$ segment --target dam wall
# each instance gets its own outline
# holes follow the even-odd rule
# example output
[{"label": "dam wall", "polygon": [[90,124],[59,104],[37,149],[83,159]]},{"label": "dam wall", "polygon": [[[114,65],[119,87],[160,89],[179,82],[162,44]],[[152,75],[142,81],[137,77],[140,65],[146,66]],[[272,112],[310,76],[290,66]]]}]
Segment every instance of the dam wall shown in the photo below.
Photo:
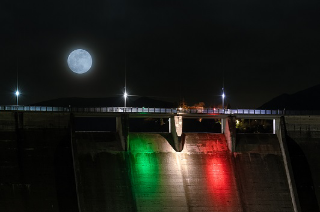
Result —
[{"label": "dam wall", "polygon": [[76,132],[72,142],[73,143],[74,157],[77,175],[76,177],[79,202],[79,208],[83,211],[93,212],[106,211],[135,211],[135,201],[134,201],[130,182],[129,171],[129,154],[122,150],[121,144],[116,133],[96,132]]},{"label": "dam wall", "polygon": [[73,168],[73,162],[71,152],[70,138],[69,119],[70,115],[61,113],[51,114],[40,114],[7,112],[0,112],[0,211],[13,212],[41,212],[46,211],[51,212],[66,211],[78,211]]},{"label": "dam wall", "polygon": [[[271,211],[288,212],[293,210],[281,149],[276,135],[268,134],[237,134],[228,143],[234,147],[229,148],[224,134],[214,133],[186,133],[182,152],[176,152],[169,133],[129,133],[128,152],[123,150],[118,132],[82,131],[74,131],[72,114],[60,112],[15,112],[5,111],[0,113],[0,211],[17,212],[68,211],[86,211],[90,212],[115,211],[224,211],[236,212]],[[319,155],[320,122],[319,117],[291,116],[285,118],[287,144],[301,207],[301,211],[319,211],[319,190],[320,186]]]},{"label": "dam wall", "polygon": [[287,142],[290,155],[291,162],[296,184],[299,199],[302,211],[320,211],[319,207],[320,205],[320,153],[320,116],[286,116],[285,118]]},{"label": "dam wall", "polygon": [[130,152],[122,152],[119,145],[116,150],[116,138],[105,133],[79,132],[76,136],[76,158],[79,162],[79,174],[77,178],[77,184],[80,195],[80,206],[82,211],[160,211],[243,211],[241,205],[231,157],[223,134],[195,133],[187,133],[185,147],[182,152],[176,152],[169,142],[165,139],[166,135],[150,133],[130,133]]},{"label": "dam wall", "polygon": [[[255,134],[238,134],[235,154],[230,154],[224,134],[204,133],[186,133],[185,145],[182,152],[175,152],[169,142],[165,139],[166,135],[150,133],[130,133],[130,151],[126,153],[119,151],[111,150],[104,145],[93,143],[105,142],[96,138],[94,134],[84,132],[77,136],[78,156],[80,165],[78,186],[83,190],[81,199],[86,203],[81,202],[83,211],[105,211],[106,208],[118,211],[265,211],[294,212],[279,143],[276,135],[270,134],[261,135]],[[116,143],[115,138],[107,142]]]},{"label": "dam wall", "polygon": [[237,134],[237,141],[234,156],[235,165],[237,172],[239,189],[241,193],[242,200],[244,205],[245,211],[259,211],[263,212],[274,211],[286,211],[284,212],[294,211],[293,208],[291,197],[283,160],[278,139],[276,135],[272,134]]}]

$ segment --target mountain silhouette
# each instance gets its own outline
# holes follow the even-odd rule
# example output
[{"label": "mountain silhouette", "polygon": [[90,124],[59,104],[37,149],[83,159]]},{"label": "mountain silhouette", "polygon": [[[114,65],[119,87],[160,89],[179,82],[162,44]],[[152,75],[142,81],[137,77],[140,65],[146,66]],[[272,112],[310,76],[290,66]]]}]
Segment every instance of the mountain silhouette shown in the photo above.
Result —
[{"label": "mountain silhouette", "polygon": [[298,92],[293,94],[283,94],[277,97],[276,97],[259,107],[259,109],[276,109],[297,110],[320,110],[320,84],[315,86],[314,86]]}]

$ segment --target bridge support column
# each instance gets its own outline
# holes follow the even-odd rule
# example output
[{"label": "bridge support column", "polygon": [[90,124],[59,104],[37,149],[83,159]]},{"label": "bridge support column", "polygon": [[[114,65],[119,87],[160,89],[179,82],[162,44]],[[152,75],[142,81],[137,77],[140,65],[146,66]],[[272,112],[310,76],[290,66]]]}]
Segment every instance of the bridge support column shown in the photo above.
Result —
[{"label": "bridge support column", "polygon": [[233,116],[229,116],[228,118],[224,119],[223,119],[225,123],[224,130],[224,132],[223,132],[226,138],[227,144],[229,151],[234,152],[235,152],[236,138],[236,118]]},{"label": "bridge support column", "polygon": [[124,151],[128,151],[129,149],[129,115],[127,114],[121,114],[121,116],[117,117],[116,118],[116,130],[119,136],[121,143],[122,148]]},{"label": "bridge support column", "polygon": [[183,148],[185,141],[185,135],[186,134],[182,133],[182,116],[173,116],[175,117],[170,117],[170,122],[169,120],[170,126],[170,131],[172,135],[174,143],[174,147],[177,152],[181,152],[183,149]]},{"label": "bridge support column", "polygon": [[221,133],[224,133],[226,124],[226,119],[221,118]]},{"label": "bridge support column", "polygon": [[279,118],[277,119],[273,119],[273,134],[277,134],[279,137],[280,127],[280,119]]}]

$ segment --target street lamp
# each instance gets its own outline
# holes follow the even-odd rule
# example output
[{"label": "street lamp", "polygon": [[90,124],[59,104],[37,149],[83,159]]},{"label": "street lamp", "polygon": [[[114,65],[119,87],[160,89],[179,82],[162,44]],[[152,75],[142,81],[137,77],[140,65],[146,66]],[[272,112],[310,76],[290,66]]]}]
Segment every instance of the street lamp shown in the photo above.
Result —
[{"label": "street lamp", "polygon": [[126,100],[128,96],[127,92],[125,90],[124,95],[124,107],[126,107]]},{"label": "street lamp", "polygon": [[[225,115],[224,102],[225,96],[224,89],[223,87],[222,90],[222,96],[221,94],[222,100],[222,106],[223,112]],[[224,133],[225,121],[225,119],[221,119],[221,133]]]},{"label": "street lamp", "polygon": [[224,101],[225,97],[224,88],[222,88],[222,109],[224,109]]},{"label": "street lamp", "polygon": [[17,106],[18,104],[18,98],[20,94],[21,93],[17,90],[15,93],[15,94],[17,98]]}]

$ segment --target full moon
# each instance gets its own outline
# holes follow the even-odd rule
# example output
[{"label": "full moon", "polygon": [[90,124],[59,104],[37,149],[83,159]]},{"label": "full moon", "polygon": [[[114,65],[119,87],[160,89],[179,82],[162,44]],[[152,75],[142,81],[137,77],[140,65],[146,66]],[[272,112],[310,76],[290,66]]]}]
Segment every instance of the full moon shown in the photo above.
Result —
[{"label": "full moon", "polygon": [[76,49],[69,54],[67,61],[69,67],[74,73],[81,74],[86,73],[91,68],[92,64],[92,60],[91,56],[86,50],[80,49]]}]

